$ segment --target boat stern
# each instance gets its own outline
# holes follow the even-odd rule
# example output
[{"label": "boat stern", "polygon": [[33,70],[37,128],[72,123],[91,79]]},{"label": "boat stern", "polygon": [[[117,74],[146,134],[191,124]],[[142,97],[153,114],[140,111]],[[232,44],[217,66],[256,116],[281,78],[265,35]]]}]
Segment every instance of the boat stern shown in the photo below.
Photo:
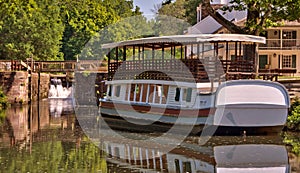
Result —
[{"label": "boat stern", "polygon": [[216,93],[216,99],[215,103],[216,111],[214,117],[213,125],[221,126],[244,127],[262,127],[283,126],[286,121],[290,104],[290,101],[288,93],[284,87],[280,84],[276,82],[265,81],[257,80],[240,80],[236,81],[229,81],[220,86]]}]

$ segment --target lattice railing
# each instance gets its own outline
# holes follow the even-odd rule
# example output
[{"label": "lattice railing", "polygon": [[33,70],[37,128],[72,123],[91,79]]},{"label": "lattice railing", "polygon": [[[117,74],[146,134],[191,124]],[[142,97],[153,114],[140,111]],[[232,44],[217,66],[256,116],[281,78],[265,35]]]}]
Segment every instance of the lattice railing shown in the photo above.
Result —
[{"label": "lattice railing", "polygon": [[108,67],[110,79],[143,79],[166,80],[193,81],[194,79],[196,82],[207,81],[212,78],[214,79],[220,77],[224,71],[220,62],[212,59],[211,60],[189,59],[184,60],[170,59],[166,59],[164,60],[153,60],[155,61],[149,60],[132,61],[116,62],[111,62]]}]

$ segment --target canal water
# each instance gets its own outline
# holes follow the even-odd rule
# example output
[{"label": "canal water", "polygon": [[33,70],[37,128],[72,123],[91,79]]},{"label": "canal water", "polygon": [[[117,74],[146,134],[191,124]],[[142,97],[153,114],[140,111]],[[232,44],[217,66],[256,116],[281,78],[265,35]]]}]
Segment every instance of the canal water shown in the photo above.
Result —
[{"label": "canal water", "polygon": [[[142,133],[112,130],[108,128],[100,128],[103,119],[97,117],[91,117],[86,113],[87,120],[85,125],[81,127],[82,119],[77,116],[70,99],[48,99],[28,105],[10,107],[0,113],[0,172],[89,172],[99,172],[103,173],[110,172],[168,172],[172,173],[193,172],[201,172],[208,173],[212,172],[231,173],[245,172],[250,173],[264,172],[293,173],[300,172],[300,133],[285,133],[275,135],[253,136],[242,135],[238,136],[214,136],[210,137],[188,136],[181,142],[177,144],[178,135],[165,135],[158,133]],[[116,125],[124,126],[121,122]],[[86,128],[87,123],[91,128]]]}]

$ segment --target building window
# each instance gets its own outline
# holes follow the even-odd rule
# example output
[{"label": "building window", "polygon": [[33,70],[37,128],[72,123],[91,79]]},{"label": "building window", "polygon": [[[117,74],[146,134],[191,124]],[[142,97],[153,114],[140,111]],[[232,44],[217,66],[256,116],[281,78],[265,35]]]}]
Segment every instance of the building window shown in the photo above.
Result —
[{"label": "building window", "polygon": [[292,57],[289,55],[283,55],[282,58],[282,68],[291,68],[292,61]]},{"label": "building window", "polygon": [[119,84],[117,87],[116,85],[115,92],[115,96],[118,97],[120,96],[120,90],[121,86]]},{"label": "building window", "polygon": [[283,43],[283,47],[287,47],[296,46],[296,38],[297,32],[295,31],[283,31],[282,35]]},{"label": "building window", "polygon": [[282,55],[282,68],[296,68],[296,55]]}]

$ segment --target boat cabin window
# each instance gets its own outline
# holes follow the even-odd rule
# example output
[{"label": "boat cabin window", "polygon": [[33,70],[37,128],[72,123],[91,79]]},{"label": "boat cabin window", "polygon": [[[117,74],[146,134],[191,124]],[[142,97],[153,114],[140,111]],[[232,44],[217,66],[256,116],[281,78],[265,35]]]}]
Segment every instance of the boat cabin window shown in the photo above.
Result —
[{"label": "boat cabin window", "polygon": [[160,97],[162,96],[162,86],[161,85],[157,85],[157,90],[159,98]]},{"label": "boat cabin window", "polygon": [[180,88],[176,88],[175,99],[175,101],[179,101],[180,99]]},{"label": "boat cabin window", "polygon": [[112,90],[112,86],[110,84],[109,87],[108,96],[111,96]]},{"label": "boat cabin window", "polygon": [[182,173],[183,172],[192,172],[191,166],[191,162],[184,162],[182,163],[183,169]]},{"label": "boat cabin window", "polygon": [[175,159],[174,161],[175,163],[176,173],[180,173],[181,172],[180,169],[180,164],[178,159]]},{"label": "boat cabin window", "polygon": [[115,157],[120,158],[120,149],[118,147],[114,147],[115,154],[114,152]]},{"label": "boat cabin window", "polygon": [[[192,88],[176,88],[175,99],[175,101],[180,101],[180,96],[183,98],[182,99],[182,101],[189,102],[191,102],[192,92]],[[180,93],[182,90],[182,93],[183,91],[182,96],[181,95],[181,93]]]},{"label": "boat cabin window", "polygon": [[115,96],[118,97],[120,96],[120,90],[121,86],[119,85],[115,87]]},{"label": "boat cabin window", "polygon": [[182,100],[187,102],[191,102],[192,90],[192,88],[187,88],[183,89],[183,99]]},{"label": "boat cabin window", "polygon": [[187,172],[192,172],[191,162],[187,161],[188,162],[183,162],[178,159],[176,159],[174,160],[175,164],[176,173]]}]

